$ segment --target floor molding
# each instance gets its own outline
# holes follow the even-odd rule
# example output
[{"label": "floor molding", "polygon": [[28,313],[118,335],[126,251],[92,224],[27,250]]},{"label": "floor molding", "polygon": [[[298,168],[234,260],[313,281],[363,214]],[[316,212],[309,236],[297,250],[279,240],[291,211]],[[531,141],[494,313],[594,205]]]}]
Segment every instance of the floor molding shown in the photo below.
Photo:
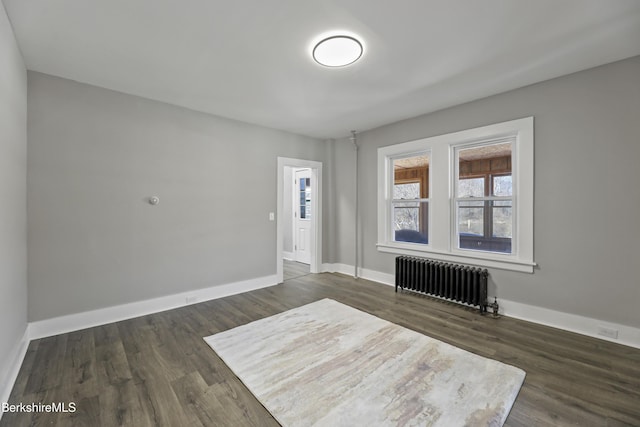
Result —
[{"label": "floor molding", "polygon": [[[359,267],[358,270],[358,277],[392,286],[395,286],[395,276],[392,274],[383,273],[375,270],[366,269]],[[353,277],[355,268],[351,265],[336,263],[331,264],[325,263],[322,270],[324,272],[339,273],[348,275]]]},{"label": "floor molding", "polygon": [[[27,324],[22,338],[10,358],[11,362],[6,372],[0,372],[3,376],[0,383],[0,403],[8,401],[31,340],[43,338],[111,323],[150,314],[211,300],[273,286],[278,284],[277,275],[272,275],[243,281],[201,289],[135,302],[32,322]],[[2,417],[2,411],[0,411],[0,420]]]},{"label": "floor molding", "polygon": [[283,259],[290,261],[295,261],[295,256],[293,252],[289,252],[283,251]]},{"label": "floor molding", "polygon": [[[9,398],[26,354],[30,340],[30,328],[28,324],[25,325],[25,330],[22,337],[15,347],[8,361],[7,369],[2,371],[2,376],[0,379],[0,404],[9,401]],[[0,420],[2,417],[3,413],[0,409]]]},{"label": "floor molding", "polygon": [[[500,306],[500,313],[506,316],[568,331],[591,337],[640,349],[640,329],[629,326],[559,311],[498,298]],[[384,273],[373,270],[358,268],[358,277],[395,287],[395,279],[393,274]],[[323,264],[323,271],[340,273],[354,277],[354,267],[349,265],[336,263],[337,264]],[[619,331],[617,339],[599,335],[598,331],[602,328]],[[490,296],[491,301],[494,296]]]},{"label": "floor molding", "polygon": [[[13,355],[13,362],[3,378],[5,386],[0,390],[2,401],[7,401],[28,347],[30,340],[47,337],[119,321],[215,299],[272,286],[278,283],[276,274],[254,279],[192,291],[69,315],[32,322],[27,325],[24,334]],[[640,329],[614,323],[502,299],[499,299],[502,313],[507,316],[577,333],[588,336],[640,349]],[[394,287],[394,275],[364,268],[358,268],[358,277]],[[354,276],[354,267],[346,264],[322,264],[322,271],[342,273],[350,276]],[[600,327],[619,331],[617,340],[596,334]]]},{"label": "floor molding", "polygon": [[32,322],[29,326],[29,339],[36,339],[70,332],[124,320],[214,299],[220,298],[272,286],[278,284],[276,275],[272,275],[243,281],[184,292],[166,296],[73,314]]},{"label": "floor molding", "polygon": [[[536,323],[572,332],[631,347],[640,349],[640,328],[636,328],[625,325],[609,322],[587,317],[520,303],[503,299],[497,299],[503,311],[504,315],[511,317]],[[600,327],[618,331],[618,338],[616,339],[597,334]]]}]

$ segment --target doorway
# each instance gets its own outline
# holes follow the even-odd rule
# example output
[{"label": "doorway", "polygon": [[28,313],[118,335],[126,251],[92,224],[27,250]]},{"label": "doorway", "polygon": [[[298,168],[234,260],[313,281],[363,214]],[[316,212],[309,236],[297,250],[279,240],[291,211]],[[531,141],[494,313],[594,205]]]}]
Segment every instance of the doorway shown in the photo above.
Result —
[{"label": "doorway", "polygon": [[293,169],[293,210],[293,255],[294,260],[300,263],[307,264],[311,264],[311,255],[312,249],[310,245],[312,225],[315,219],[312,214],[312,208],[314,195],[312,191],[312,176],[310,168]]},{"label": "doorway", "polygon": [[[320,273],[322,263],[322,162],[290,158],[278,157],[277,176],[277,224],[276,273],[279,284],[283,281],[284,270],[283,263],[285,258],[309,265],[309,273]],[[285,239],[288,242],[285,249]]]}]

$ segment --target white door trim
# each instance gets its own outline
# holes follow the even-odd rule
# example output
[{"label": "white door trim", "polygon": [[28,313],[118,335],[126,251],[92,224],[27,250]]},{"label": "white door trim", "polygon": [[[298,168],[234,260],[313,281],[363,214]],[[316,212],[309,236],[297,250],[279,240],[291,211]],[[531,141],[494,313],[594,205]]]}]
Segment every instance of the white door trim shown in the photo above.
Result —
[{"label": "white door trim", "polygon": [[276,274],[278,283],[283,283],[283,208],[284,186],[284,167],[301,168],[310,168],[312,172],[312,192],[315,196],[315,203],[312,204],[312,216],[317,220],[313,222],[315,226],[311,232],[311,245],[314,251],[311,255],[310,273],[321,273],[322,258],[322,163],[315,161],[282,157],[277,157],[277,204],[276,227]]}]

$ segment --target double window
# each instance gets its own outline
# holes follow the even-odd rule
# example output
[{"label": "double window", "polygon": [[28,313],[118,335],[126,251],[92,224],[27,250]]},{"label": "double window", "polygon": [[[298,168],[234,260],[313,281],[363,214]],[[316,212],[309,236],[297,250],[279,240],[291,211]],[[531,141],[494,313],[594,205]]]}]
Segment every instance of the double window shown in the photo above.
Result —
[{"label": "double window", "polygon": [[519,271],[533,272],[533,257],[533,118],[527,118],[380,148],[378,152],[378,247],[380,251],[413,255],[422,255],[453,262],[460,262]]}]

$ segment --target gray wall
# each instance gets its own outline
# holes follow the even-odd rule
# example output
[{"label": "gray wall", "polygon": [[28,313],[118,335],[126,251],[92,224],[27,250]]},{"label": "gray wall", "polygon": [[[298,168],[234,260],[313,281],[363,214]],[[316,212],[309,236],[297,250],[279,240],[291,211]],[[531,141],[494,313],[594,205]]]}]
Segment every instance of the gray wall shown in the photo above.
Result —
[{"label": "gray wall", "polygon": [[[275,222],[268,222],[268,212],[276,210],[276,156],[324,161],[324,262],[354,264],[354,149],[348,140],[321,141],[250,125],[36,73],[29,73],[29,320],[37,320],[274,274],[275,270]],[[640,107],[640,58],[634,58],[360,133],[360,265],[371,270],[393,273],[393,256],[376,251],[376,160],[378,147],[527,116],[535,116],[536,147],[535,158],[535,258],[540,266],[533,275],[492,270],[492,290],[500,298],[640,328],[640,316],[635,306],[640,297],[635,266],[639,259],[640,228],[636,221],[640,207],[638,122]],[[145,202],[148,196],[159,195],[161,203],[154,208]],[[242,256],[251,263],[235,261]],[[14,83],[11,90],[25,87]],[[2,261],[16,256],[14,251]]]},{"label": "gray wall", "polygon": [[[275,274],[276,270],[276,223],[269,221],[268,213],[276,211],[276,176],[277,156],[323,161],[329,151],[322,141],[203,114],[177,107],[29,71],[28,108],[28,132],[29,320],[33,321]],[[159,196],[160,204],[152,207],[145,199],[150,196]]]},{"label": "gray wall", "polygon": [[[357,151],[349,139],[331,140],[331,163],[333,170],[333,177],[335,184],[333,213],[334,223],[332,262],[345,264],[353,266],[355,257],[355,228],[356,224],[355,211],[355,189],[356,185],[355,176]],[[360,218],[359,222],[360,236],[362,232],[361,221],[365,219],[373,215],[375,220],[377,210],[359,212]],[[362,190],[369,188],[374,189],[366,191],[377,191],[374,180],[372,188],[367,184]],[[357,266],[361,267],[361,259]],[[357,145],[362,145],[359,141]]]},{"label": "gray wall", "polygon": [[0,338],[0,385],[5,385],[21,339],[27,327],[27,264],[26,191],[27,109],[27,73],[2,3],[0,1]]},{"label": "gray wall", "polygon": [[[640,258],[640,126],[640,56],[592,69],[379,128],[360,135],[360,207],[362,214],[362,261],[365,268],[388,273],[393,273],[393,256],[376,251],[377,148],[398,143],[528,116],[535,116],[535,261],[540,265],[533,275],[495,270],[491,270],[492,290],[499,298],[640,328],[640,283],[637,269]],[[336,223],[342,227],[349,222],[353,192],[350,186],[336,186],[335,199],[345,201],[336,212]],[[352,265],[352,234],[338,232],[339,262]],[[335,158],[353,156],[348,143],[345,139],[334,144]],[[341,179],[349,181],[350,164],[346,161],[337,166]]]}]

